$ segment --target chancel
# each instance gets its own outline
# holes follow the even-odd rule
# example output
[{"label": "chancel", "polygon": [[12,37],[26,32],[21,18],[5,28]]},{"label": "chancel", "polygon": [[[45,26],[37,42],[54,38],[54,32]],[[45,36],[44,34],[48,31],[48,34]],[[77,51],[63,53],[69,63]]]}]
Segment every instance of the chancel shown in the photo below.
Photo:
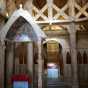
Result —
[{"label": "chancel", "polygon": [[0,0],[0,88],[88,88],[88,0]]}]

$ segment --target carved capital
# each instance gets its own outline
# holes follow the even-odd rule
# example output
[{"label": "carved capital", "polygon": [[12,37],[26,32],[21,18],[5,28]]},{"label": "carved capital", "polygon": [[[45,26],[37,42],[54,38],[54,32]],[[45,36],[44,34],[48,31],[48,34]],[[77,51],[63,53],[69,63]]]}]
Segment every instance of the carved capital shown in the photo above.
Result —
[{"label": "carved capital", "polygon": [[4,48],[6,48],[5,43],[4,41],[0,41],[0,48],[6,49]]}]

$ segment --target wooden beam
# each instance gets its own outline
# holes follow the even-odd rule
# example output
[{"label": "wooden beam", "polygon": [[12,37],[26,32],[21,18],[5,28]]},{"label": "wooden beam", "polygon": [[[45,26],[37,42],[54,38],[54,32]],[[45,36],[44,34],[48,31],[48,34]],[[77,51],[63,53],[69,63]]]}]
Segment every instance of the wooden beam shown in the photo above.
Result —
[{"label": "wooden beam", "polygon": [[48,10],[48,17],[50,22],[53,18],[53,10],[52,6],[53,4],[53,0],[47,0]]}]

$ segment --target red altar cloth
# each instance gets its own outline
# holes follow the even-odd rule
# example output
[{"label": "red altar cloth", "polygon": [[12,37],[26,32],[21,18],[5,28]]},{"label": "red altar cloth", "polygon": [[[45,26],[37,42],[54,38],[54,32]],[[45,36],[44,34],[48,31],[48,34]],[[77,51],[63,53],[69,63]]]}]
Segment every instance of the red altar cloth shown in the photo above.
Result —
[{"label": "red altar cloth", "polygon": [[13,82],[14,81],[28,81],[30,83],[33,81],[31,79],[28,75],[22,74],[18,75],[13,75],[11,79],[12,84]]}]

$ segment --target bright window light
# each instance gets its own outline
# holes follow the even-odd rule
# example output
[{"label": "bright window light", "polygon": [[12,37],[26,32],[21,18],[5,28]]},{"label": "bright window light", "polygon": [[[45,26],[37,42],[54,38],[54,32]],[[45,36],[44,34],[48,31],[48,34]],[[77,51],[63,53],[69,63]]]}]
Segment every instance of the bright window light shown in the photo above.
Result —
[{"label": "bright window light", "polygon": [[15,39],[15,41],[20,42],[27,42],[31,41],[31,40],[27,34],[22,33],[22,34],[17,35]]}]

